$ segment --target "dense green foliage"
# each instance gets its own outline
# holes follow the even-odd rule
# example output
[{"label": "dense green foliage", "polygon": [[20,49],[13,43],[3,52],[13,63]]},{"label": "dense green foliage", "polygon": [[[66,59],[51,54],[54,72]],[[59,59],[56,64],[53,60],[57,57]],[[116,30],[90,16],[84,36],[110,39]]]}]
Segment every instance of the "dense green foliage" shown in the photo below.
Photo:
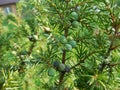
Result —
[{"label": "dense green foliage", "polygon": [[119,0],[117,2],[114,0],[25,0],[21,0],[17,5],[18,11],[17,15],[10,14],[6,16],[0,14],[0,76],[0,90],[61,90],[120,90],[120,67],[119,69],[120,61],[120,32],[120,13]]}]

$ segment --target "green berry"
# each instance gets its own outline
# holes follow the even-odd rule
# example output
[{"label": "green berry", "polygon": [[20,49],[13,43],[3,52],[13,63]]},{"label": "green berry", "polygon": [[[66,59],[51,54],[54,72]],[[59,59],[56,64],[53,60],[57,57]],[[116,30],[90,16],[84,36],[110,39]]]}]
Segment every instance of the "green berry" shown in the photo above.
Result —
[{"label": "green berry", "polygon": [[48,71],[48,75],[50,76],[54,76],[56,72],[54,68],[49,68]]},{"label": "green berry", "polygon": [[60,71],[65,71],[65,65],[62,63],[60,63],[58,69]]},{"label": "green berry", "polygon": [[65,49],[68,51],[72,50],[72,46],[69,44],[65,44]]},{"label": "green berry", "polygon": [[68,37],[67,41],[68,40],[69,41],[73,40],[73,37],[72,36]]},{"label": "green berry", "polygon": [[67,43],[67,40],[65,36],[60,36],[59,41],[64,44]]},{"label": "green berry", "polygon": [[70,15],[70,19],[73,20],[78,20],[79,17],[77,12],[72,12]]},{"label": "green berry", "polygon": [[76,47],[76,41],[72,40],[73,41],[69,41],[69,43],[73,48]]},{"label": "green berry", "polygon": [[77,21],[73,21],[72,23],[72,27],[77,28],[79,26],[79,22]]}]

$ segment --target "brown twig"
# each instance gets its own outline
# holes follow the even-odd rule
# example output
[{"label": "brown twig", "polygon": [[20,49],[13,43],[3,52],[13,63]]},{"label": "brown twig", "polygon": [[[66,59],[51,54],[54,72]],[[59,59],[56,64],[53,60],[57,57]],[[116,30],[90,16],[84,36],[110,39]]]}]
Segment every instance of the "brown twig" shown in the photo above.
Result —
[{"label": "brown twig", "polygon": [[33,49],[36,42],[32,42],[32,43],[28,51],[28,56],[30,56],[30,54],[31,54]]},{"label": "brown twig", "polygon": [[111,42],[107,52],[106,53],[104,57],[104,59],[101,63],[100,66],[101,64],[101,68],[99,68],[99,71],[102,72],[106,66],[107,64],[106,65],[105,61],[109,56],[111,51],[112,51],[118,47],[120,46],[118,45],[114,47],[113,44],[116,38],[116,34],[118,33],[118,26],[116,20],[116,19],[113,12],[111,10],[110,5],[109,5],[106,3],[105,2],[107,10],[110,12],[110,16],[112,21],[111,23],[112,27],[116,30],[115,31],[113,35],[113,39],[112,37]]},{"label": "brown twig", "polygon": [[[25,63],[21,57],[21,55],[19,55],[19,57],[21,60],[20,66],[18,70],[19,73],[23,72],[21,73],[25,72],[24,68],[25,70],[24,66],[25,68]],[[34,47],[34,46],[36,42],[37,41],[33,42],[32,43],[27,53],[28,56],[30,56]]]},{"label": "brown twig", "polygon": [[110,64],[108,65],[111,66],[113,67],[117,65],[120,65],[120,62],[116,62],[118,63]]},{"label": "brown twig", "polygon": [[114,50],[118,48],[119,46],[120,48],[120,45],[116,45],[116,46],[111,47],[111,50]]},{"label": "brown twig", "polygon": [[[64,78],[65,72],[61,72],[60,74],[59,83],[60,85],[62,83]],[[64,50],[62,56],[62,63],[65,64],[66,58],[66,50]],[[69,36],[68,35],[68,28],[66,28],[64,34],[65,37]]]}]

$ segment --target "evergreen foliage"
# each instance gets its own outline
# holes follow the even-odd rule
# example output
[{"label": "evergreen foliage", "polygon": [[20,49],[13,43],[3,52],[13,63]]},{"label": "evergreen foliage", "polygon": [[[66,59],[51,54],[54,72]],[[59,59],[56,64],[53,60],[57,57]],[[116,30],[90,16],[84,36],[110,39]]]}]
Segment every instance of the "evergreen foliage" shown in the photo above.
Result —
[{"label": "evergreen foliage", "polygon": [[0,77],[0,90],[61,90],[120,90],[120,29],[120,12],[119,1],[111,0],[25,0],[21,0],[17,5],[18,11],[17,15],[10,14],[6,16],[2,14],[0,16]]}]

